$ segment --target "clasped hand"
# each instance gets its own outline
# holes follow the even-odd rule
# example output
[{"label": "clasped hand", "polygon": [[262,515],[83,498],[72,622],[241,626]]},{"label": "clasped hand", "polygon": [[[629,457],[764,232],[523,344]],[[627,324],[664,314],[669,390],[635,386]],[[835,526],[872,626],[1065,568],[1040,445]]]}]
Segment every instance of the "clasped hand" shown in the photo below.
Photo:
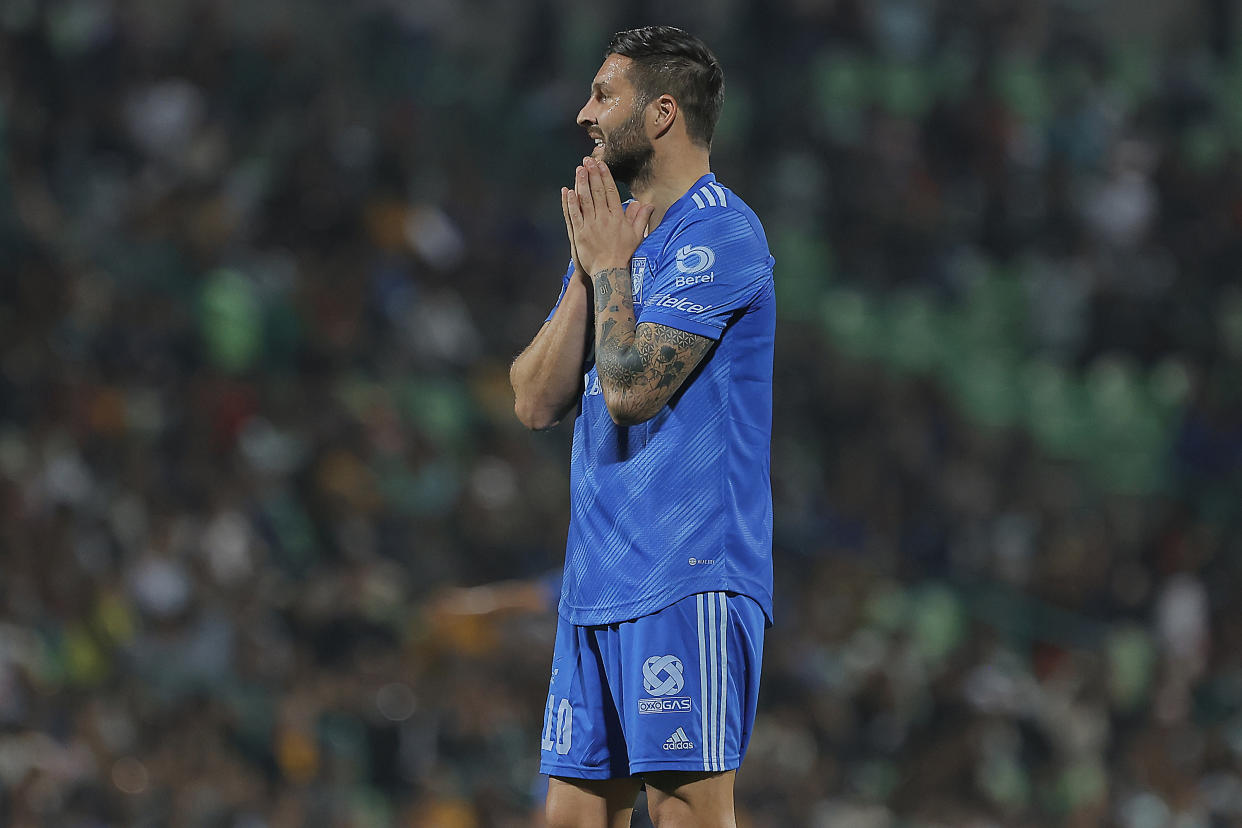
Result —
[{"label": "clasped hand", "polygon": [[574,188],[561,188],[562,206],[575,264],[581,275],[588,280],[601,270],[615,267],[628,269],[631,257],[644,237],[654,206],[633,201],[623,207],[613,178],[605,163],[586,157],[575,173]]}]

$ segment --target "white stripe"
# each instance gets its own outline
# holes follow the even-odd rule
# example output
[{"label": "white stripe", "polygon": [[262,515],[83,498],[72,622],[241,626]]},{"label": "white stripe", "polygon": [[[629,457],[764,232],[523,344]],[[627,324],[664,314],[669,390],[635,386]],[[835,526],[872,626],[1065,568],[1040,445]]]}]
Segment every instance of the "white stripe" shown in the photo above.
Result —
[{"label": "white stripe", "polygon": [[704,770],[709,770],[708,726],[707,691],[708,680],[704,617],[704,595],[700,593],[696,595],[697,601],[697,612],[700,666],[701,716],[701,737],[704,760]]},{"label": "white stripe", "polygon": [[718,183],[710,183],[709,186],[715,191],[718,196],[720,206],[727,206],[727,204],[724,190]]},{"label": "white stripe", "polygon": [[707,602],[709,631],[709,659],[711,671],[710,682],[711,686],[710,703],[710,742],[711,746],[709,771],[719,771],[716,759],[718,752],[717,743],[719,736],[718,728],[719,722],[719,695],[720,697],[718,658],[717,654],[718,644],[718,630],[716,622],[716,603],[713,595]]},{"label": "white stripe", "polygon": [[706,185],[702,187],[698,192],[701,193],[712,206],[716,206],[717,203],[711,189]]},{"label": "white stripe", "polygon": [[724,770],[726,735],[726,705],[729,693],[727,661],[727,626],[728,614],[726,596],[723,592],[719,594],[721,606],[720,629],[721,690],[720,699],[720,720],[719,739],[717,745],[719,756],[718,770]]},{"label": "white stripe", "polygon": [[702,200],[697,193],[692,194],[692,200],[695,202],[699,209],[704,209],[706,205]]}]

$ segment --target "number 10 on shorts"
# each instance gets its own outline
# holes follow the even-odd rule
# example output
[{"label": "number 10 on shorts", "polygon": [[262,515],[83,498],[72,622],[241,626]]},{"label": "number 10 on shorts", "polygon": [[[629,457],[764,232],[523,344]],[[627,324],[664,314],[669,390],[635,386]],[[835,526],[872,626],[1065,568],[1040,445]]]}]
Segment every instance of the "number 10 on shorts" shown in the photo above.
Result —
[{"label": "number 10 on shorts", "polygon": [[572,706],[568,698],[561,699],[558,706],[555,695],[549,694],[545,710],[545,718],[541,744],[542,750],[549,751],[554,749],[558,755],[564,755],[570,751],[572,739]]}]

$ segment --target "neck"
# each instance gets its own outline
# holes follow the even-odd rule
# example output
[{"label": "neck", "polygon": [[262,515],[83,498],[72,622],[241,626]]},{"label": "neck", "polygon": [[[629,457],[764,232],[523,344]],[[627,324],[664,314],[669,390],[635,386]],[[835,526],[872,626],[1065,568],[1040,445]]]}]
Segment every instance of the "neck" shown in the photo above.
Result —
[{"label": "neck", "polygon": [[678,157],[663,157],[657,152],[650,175],[630,190],[637,201],[654,205],[655,209],[648,224],[648,232],[658,226],[671,205],[683,196],[698,179],[710,172],[708,151],[694,148]]}]

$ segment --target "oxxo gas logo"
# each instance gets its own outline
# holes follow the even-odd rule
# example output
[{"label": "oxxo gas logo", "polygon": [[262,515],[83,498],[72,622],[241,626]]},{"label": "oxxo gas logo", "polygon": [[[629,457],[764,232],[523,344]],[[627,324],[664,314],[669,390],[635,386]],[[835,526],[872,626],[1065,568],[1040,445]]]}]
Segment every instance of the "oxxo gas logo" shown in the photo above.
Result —
[{"label": "oxxo gas logo", "polygon": [[653,656],[646,660],[643,667],[644,687],[649,694],[655,696],[667,696],[677,694],[684,686],[684,672],[682,662],[675,656],[669,655]]},{"label": "oxxo gas logo", "polygon": [[714,264],[716,254],[708,247],[704,246],[686,245],[676,251],[676,267],[683,274],[695,274],[710,270]]},{"label": "oxxo gas logo", "polygon": [[643,674],[644,688],[649,695],[656,697],[639,699],[638,710],[640,714],[671,713],[690,713],[692,709],[690,697],[675,695],[685,687],[683,663],[674,655],[662,655],[648,658],[643,666]]}]

